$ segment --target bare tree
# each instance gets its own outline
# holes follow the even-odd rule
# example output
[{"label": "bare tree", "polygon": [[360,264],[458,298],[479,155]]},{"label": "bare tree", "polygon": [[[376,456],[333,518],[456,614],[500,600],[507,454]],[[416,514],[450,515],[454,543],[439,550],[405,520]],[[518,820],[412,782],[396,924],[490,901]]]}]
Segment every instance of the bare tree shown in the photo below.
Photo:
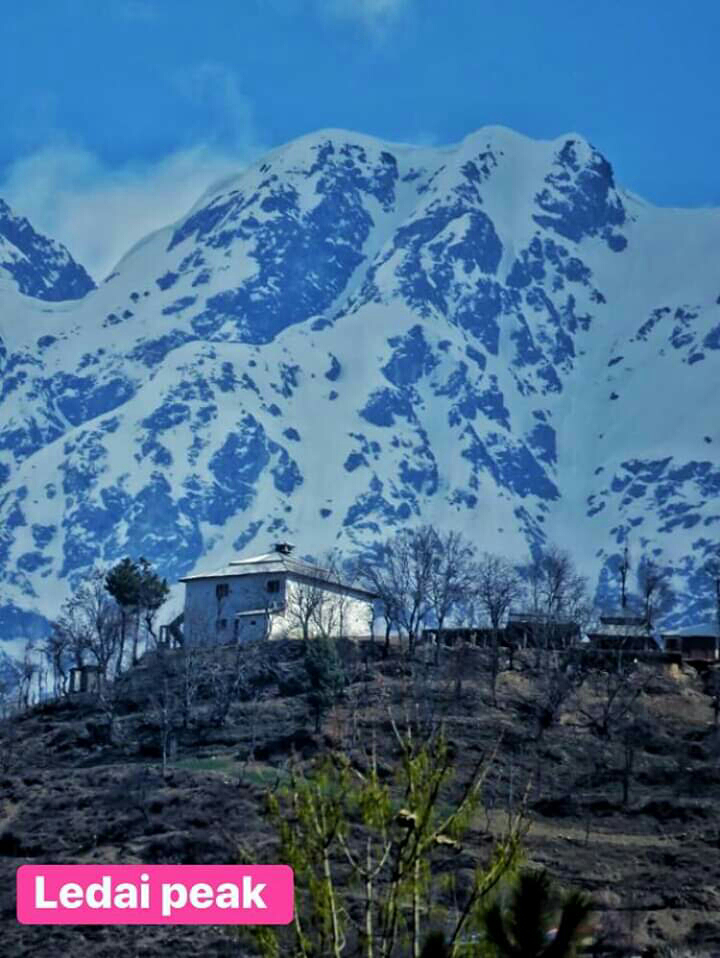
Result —
[{"label": "bare tree", "polygon": [[[246,638],[239,631],[234,642],[218,643],[213,609],[209,612],[195,611],[185,622],[186,639],[178,650],[159,645],[149,660],[149,668],[154,669],[156,659],[171,676],[172,693],[175,697],[178,720],[183,727],[187,727],[198,714],[200,701],[205,703],[204,718],[213,726],[219,727],[225,724],[233,704],[244,691],[247,683],[247,677],[254,667],[265,643],[265,637]],[[159,682],[164,673],[161,668]],[[266,632],[269,619],[266,615]]]},{"label": "bare tree", "polygon": [[68,671],[70,652],[67,634],[56,626],[45,641],[43,652],[52,669],[53,681],[53,691],[56,696],[67,694]]},{"label": "bare tree", "polygon": [[541,648],[549,648],[551,644],[568,644],[571,640],[572,634],[576,633],[589,621],[591,610],[587,579],[579,574],[569,553],[552,545],[533,557],[526,569],[528,599],[537,624],[535,640],[536,648],[536,666],[538,666]]},{"label": "bare tree", "polygon": [[389,655],[391,633],[393,628],[399,626],[398,611],[398,599],[390,572],[386,566],[382,554],[376,557],[363,556],[357,560],[358,579],[366,589],[377,596],[376,602],[380,613],[385,620],[385,637],[383,653],[384,658]]},{"label": "bare tree", "polygon": [[631,566],[631,561],[628,542],[625,541],[621,560],[618,572],[620,580],[621,590],[621,607],[624,611],[627,606],[627,581]]},{"label": "bare tree", "polygon": [[647,740],[651,727],[650,722],[633,712],[627,716],[621,727],[622,747],[622,765],[621,769],[622,797],[623,805],[627,806],[629,801],[632,778],[637,753]]},{"label": "bare tree", "polygon": [[434,560],[437,554],[437,532],[430,526],[426,525],[416,529],[403,529],[383,546],[383,557],[387,578],[395,596],[394,612],[398,626],[406,631],[408,639],[408,651],[411,656],[414,651],[418,633],[430,609],[429,594]]},{"label": "bare tree", "polygon": [[238,644],[231,649],[221,646],[213,647],[205,651],[202,673],[204,689],[210,703],[209,721],[212,726],[220,727],[225,724],[232,704],[237,695],[242,683],[243,653],[250,643],[242,645]]},{"label": "bare tree", "polygon": [[640,561],[637,568],[637,583],[642,603],[643,613],[649,628],[652,628],[657,617],[670,609],[674,602],[674,594],[670,582],[670,574],[668,568],[663,568],[653,559],[643,556]]},{"label": "bare tree", "polygon": [[507,560],[499,556],[485,553],[476,567],[475,574],[475,591],[478,601],[492,628],[499,631],[506,614],[522,595],[523,591],[522,583],[515,567]]},{"label": "bare tree", "polygon": [[337,553],[332,552],[327,555],[323,562],[323,568],[325,579],[322,594],[313,611],[312,620],[315,636],[323,638],[328,638],[342,637],[345,633],[350,602],[350,598],[343,585],[342,562]]},{"label": "bare tree", "polygon": [[564,709],[584,679],[584,675],[575,673],[569,670],[554,666],[543,671],[535,682],[531,695],[525,699],[525,706],[535,720],[536,730],[536,741],[540,741],[546,731],[558,722]]},{"label": "bare tree", "polygon": [[[0,678],[0,720],[7,719],[12,710],[11,701],[11,682],[5,678]],[[12,674],[17,675],[14,669]],[[0,754],[3,752],[0,747]]]},{"label": "bare tree", "polygon": [[88,647],[88,624],[79,605],[75,600],[75,596],[70,596],[61,607],[60,615],[53,625],[53,631],[46,642],[45,651],[51,658],[54,667],[60,677],[61,683],[65,686],[67,677],[66,673],[69,667],[82,667],[85,663]]},{"label": "bare tree", "polygon": [[544,614],[548,621],[573,621],[585,618],[589,612],[588,605],[587,579],[577,573],[573,560],[568,552],[551,545],[537,556],[532,562],[529,568],[530,593],[535,610]]},{"label": "bare tree", "polygon": [[195,707],[202,685],[203,652],[197,646],[183,645],[178,652],[180,671],[180,698],[181,702],[180,709],[183,728],[187,729],[193,720]]},{"label": "bare tree", "polygon": [[23,752],[23,744],[17,721],[4,714],[0,722],[0,772],[7,776],[15,773],[23,764],[24,759]]},{"label": "bare tree", "polygon": [[89,582],[78,591],[77,598],[79,609],[87,624],[87,650],[99,667],[103,680],[107,677],[109,666],[118,649],[121,626],[119,610],[104,588],[104,574],[97,570],[92,576]]},{"label": "bare tree", "polygon": [[25,641],[23,653],[23,657],[19,665],[18,700],[18,706],[20,710],[26,711],[30,706],[32,699],[32,688],[38,672],[37,650],[35,642],[32,638]]},{"label": "bare tree", "polygon": [[216,646],[204,650],[201,670],[202,680],[202,692],[209,698],[210,706],[209,719],[211,726],[222,727],[227,720],[233,703],[252,694],[253,677],[263,653],[264,643],[261,639],[255,639],[229,646]]},{"label": "bare tree", "polygon": [[435,647],[435,664],[439,663],[441,637],[445,621],[471,591],[474,580],[474,548],[461,533],[451,531],[444,534],[436,532],[430,527],[434,536],[434,553],[431,560],[428,587],[429,606],[436,620],[437,632]]},{"label": "bare tree", "polygon": [[292,599],[286,600],[286,618],[290,631],[299,630],[305,640],[310,639],[312,622],[322,601],[322,590],[312,581],[294,583]]},{"label": "bare tree", "polygon": [[710,696],[714,722],[714,728],[717,730],[720,723],[720,673],[715,667],[706,673],[706,693]]},{"label": "bare tree", "polygon": [[352,600],[347,590],[347,584],[360,570],[360,566],[353,567],[344,562],[337,551],[332,550],[321,557],[317,565],[305,575],[294,574],[287,584],[285,614],[289,632],[301,635],[303,639],[318,638],[338,638],[345,634]]},{"label": "bare tree", "polygon": [[51,660],[55,673],[60,675],[63,691],[66,687],[66,671],[68,663],[79,668],[85,664],[88,657],[94,659],[100,670],[102,679],[107,678],[108,668],[119,647],[121,635],[121,616],[118,607],[105,588],[105,574],[98,569],[62,606],[61,613],[54,625],[53,632],[46,645],[46,653]]},{"label": "bare tree", "polygon": [[590,697],[586,695],[582,704],[578,703],[578,711],[591,731],[601,738],[610,738],[614,731],[628,721],[641,694],[647,686],[649,677],[646,673],[640,671],[628,672],[620,672],[613,670],[601,674],[595,684],[596,695]]},{"label": "bare tree", "polygon": [[[308,640],[313,634],[319,622],[323,628],[327,621],[328,617],[332,615],[331,605],[328,600],[327,590],[320,576],[320,570],[318,566],[318,578],[309,577],[291,580],[287,582],[286,605],[286,621],[291,632],[300,632],[303,639]],[[334,573],[329,571],[328,576],[333,577]]]},{"label": "bare tree", "polygon": [[96,689],[97,702],[105,719],[105,726],[104,730],[106,743],[110,745],[117,743],[120,737],[119,727],[116,721],[118,714],[118,707],[121,697],[121,692],[117,682],[101,678]]},{"label": "bare tree", "polygon": [[163,777],[166,777],[168,760],[173,754],[174,733],[182,715],[182,700],[175,677],[172,672],[167,659],[171,653],[164,649],[157,649],[157,672],[150,698],[150,714],[158,728]]},{"label": "bare tree", "polygon": [[513,565],[502,557],[485,553],[476,568],[475,577],[475,594],[481,608],[490,624],[492,631],[492,641],[490,667],[491,689],[493,705],[497,705],[496,690],[499,667],[499,641],[501,625],[510,609],[519,599],[522,594],[522,584],[517,571]]},{"label": "bare tree", "polygon": [[711,583],[714,603],[714,611],[716,623],[716,631],[717,635],[716,640],[715,656],[716,660],[720,654],[720,546],[715,546],[714,553],[706,562],[704,567],[705,572]]}]

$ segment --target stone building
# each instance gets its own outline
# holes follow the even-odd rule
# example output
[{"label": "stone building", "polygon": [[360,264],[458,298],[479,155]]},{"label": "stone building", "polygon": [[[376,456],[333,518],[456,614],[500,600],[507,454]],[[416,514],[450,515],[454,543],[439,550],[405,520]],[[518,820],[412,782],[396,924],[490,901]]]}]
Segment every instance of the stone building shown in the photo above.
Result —
[{"label": "stone building", "polygon": [[104,682],[102,670],[98,665],[90,664],[71,668],[69,673],[68,694],[72,695],[85,694],[98,695],[102,690]]},{"label": "stone building", "polygon": [[692,661],[706,661],[710,662],[720,660],[720,640],[717,629],[703,626],[695,626],[682,629],[675,633],[661,635],[666,651],[676,651],[681,653],[684,659]]},{"label": "stone building", "polygon": [[533,612],[523,611],[509,611],[503,642],[516,648],[535,648],[564,649],[572,647],[579,642],[581,634],[580,625],[576,622]]},{"label": "stone building", "polygon": [[591,648],[600,651],[625,652],[659,652],[659,643],[647,620],[641,616],[617,615],[600,616],[598,627],[587,632]]},{"label": "stone building", "polygon": [[229,642],[269,638],[300,638],[321,635],[353,638],[370,635],[372,627],[373,594],[344,581],[338,573],[291,557],[293,546],[287,543],[277,543],[272,552],[244,559],[235,559],[219,570],[186,576],[179,581],[185,582],[185,601],[182,619],[182,641],[186,643]]}]

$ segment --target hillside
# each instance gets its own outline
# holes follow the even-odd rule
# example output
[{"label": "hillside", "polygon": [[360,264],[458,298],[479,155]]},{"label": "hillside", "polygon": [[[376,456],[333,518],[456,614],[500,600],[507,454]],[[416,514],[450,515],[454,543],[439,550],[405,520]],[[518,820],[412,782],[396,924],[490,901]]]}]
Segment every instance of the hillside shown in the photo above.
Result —
[{"label": "hillside", "polygon": [[[577,134],[542,143],[490,126],[449,148],[414,148],[341,131],[321,131],[277,149],[248,170],[210,189],[182,220],[139,241],[96,290],[78,273],[69,283],[27,285],[16,268],[0,284],[0,634],[5,640],[44,632],[62,600],[94,565],[143,554],[172,580],[282,536],[298,543],[302,554],[364,550],[398,526],[422,521],[466,532],[479,546],[519,559],[547,541],[567,547],[592,580],[599,606],[616,604],[615,574],[624,538],[674,571],[678,602],[666,627],[711,619],[710,584],[700,571],[716,540],[720,478],[715,390],[720,343],[720,290],[713,263],[720,241],[720,212],[656,209],[617,186],[610,162]],[[46,247],[26,250],[33,264]],[[87,292],[80,300],[46,301]]]},{"label": "hillside", "polygon": [[[342,700],[327,713],[317,735],[304,689],[301,642],[265,644],[222,726],[209,725],[208,701],[198,699],[186,728],[177,727],[177,749],[164,778],[159,767],[160,725],[142,678],[151,661],[125,678],[112,744],[106,740],[104,713],[90,703],[65,703],[34,711],[2,726],[0,825],[0,866],[2,873],[3,954],[10,958],[27,954],[93,956],[124,954],[174,955],[238,954],[233,932],[215,928],[36,928],[14,923],[13,874],[21,862],[214,863],[234,860],[238,842],[258,861],[274,861],[278,845],[264,813],[264,792],[287,782],[291,750],[306,771],[322,755],[344,753],[359,772],[366,771],[373,739],[383,781],[392,782],[400,755],[389,722],[412,720],[417,734],[442,721],[460,774],[458,787],[480,755],[498,746],[498,753],[483,792],[483,805],[454,866],[464,874],[487,855],[491,836],[501,829],[509,802],[517,802],[529,780],[527,862],[546,867],[562,885],[586,889],[596,902],[596,922],[617,954],[658,955],[685,945],[704,955],[720,947],[717,803],[720,793],[717,730],[713,728],[711,701],[694,669],[634,673],[629,680],[640,691],[631,708],[633,727],[643,733],[635,742],[625,803],[622,783],[627,754],[627,717],[617,712],[605,735],[590,729],[588,715],[600,715],[613,675],[595,671],[565,699],[553,722],[539,735],[539,708],[547,699],[550,661],[538,671],[520,654],[516,670],[501,672],[494,706],[482,652],[445,653],[438,669],[395,649],[386,661],[368,646],[344,649],[344,668],[349,682]],[[240,953],[253,954],[247,943]]]}]

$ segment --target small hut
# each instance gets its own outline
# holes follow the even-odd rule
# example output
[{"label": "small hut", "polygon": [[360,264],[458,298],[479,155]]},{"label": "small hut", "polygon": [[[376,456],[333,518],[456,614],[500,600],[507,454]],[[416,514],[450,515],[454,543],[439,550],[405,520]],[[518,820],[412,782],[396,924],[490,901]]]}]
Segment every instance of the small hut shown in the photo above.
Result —
[{"label": "small hut", "polygon": [[677,633],[663,634],[664,647],[667,651],[680,652],[684,660],[693,661],[702,661],[711,662],[720,659],[720,641],[717,630],[700,626],[695,626],[679,630]]},{"label": "small hut", "polygon": [[631,652],[659,652],[659,644],[648,621],[643,617],[618,615],[616,616],[600,616],[598,628],[588,632],[588,638],[591,648],[598,651]]},{"label": "small hut", "polygon": [[539,613],[524,611],[515,612],[511,611],[508,615],[505,636],[507,643],[515,647],[524,648],[568,649],[579,643],[581,631],[578,623]]},{"label": "small hut", "polygon": [[89,664],[76,667],[70,668],[69,685],[69,695],[86,694],[97,694],[101,691],[103,679],[101,670],[99,666],[94,664]]}]

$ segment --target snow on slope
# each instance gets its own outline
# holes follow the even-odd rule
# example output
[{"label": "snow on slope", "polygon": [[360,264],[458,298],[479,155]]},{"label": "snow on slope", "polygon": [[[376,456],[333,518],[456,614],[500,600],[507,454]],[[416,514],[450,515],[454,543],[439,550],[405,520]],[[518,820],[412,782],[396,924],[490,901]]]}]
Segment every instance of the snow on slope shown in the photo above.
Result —
[{"label": "snow on slope", "polygon": [[14,215],[8,205],[0,199],[0,280],[10,281],[24,294],[48,301],[56,301],[80,298],[95,286],[83,267],[77,264],[62,245],[35,232],[27,220]]},{"label": "snow on slope", "polygon": [[353,553],[407,523],[429,521],[470,534],[480,546],[519,558],[548,540],[568,547],[598,584],[598,602],[612,605],[622,537],[675,568],[682,615],[689,621],[705,616],[710,594],[698,569],[717,536],[720,434],[713,393],[720,347],[720,309],[713,257],[720,244],[720,213],[657,210],[616,188],[608,161],[576,134],[541,143],[489,126],[455,146],[436,150],[393,145],[341,130],[313,134],[272,152],[250,170],[208,191],[185,218],[136,244],[102,286],[75,303],[41,304],[0,281],[2,397],[0,416],[0,628],[6,638],[43,628],[67,593],[95,563],[111,563],[127,553],[149,557],[172,579],[287,535],[309,554],[334,545]]}]

